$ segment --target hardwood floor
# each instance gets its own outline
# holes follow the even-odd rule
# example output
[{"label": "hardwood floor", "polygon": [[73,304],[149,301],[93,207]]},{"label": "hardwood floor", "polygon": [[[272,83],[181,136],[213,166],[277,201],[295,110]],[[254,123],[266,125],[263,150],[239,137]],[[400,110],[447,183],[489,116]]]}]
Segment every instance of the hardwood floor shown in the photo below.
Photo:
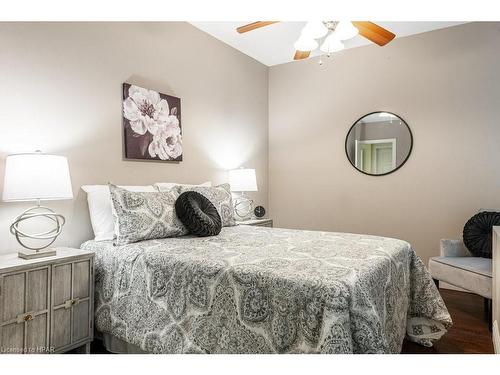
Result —
[{"label": "hardwood floor", "polygon": [[[484,320],[483,298],[472,294],[444,289],[440,291],[451,315],[454,324],[450,331],[437,342],[433,348],[427,348],[414,343],[405,341],[403,345],[402,353],[409,354],[417,353],[432,354],[447,354],[474,353],[478,354],[485,353],[493,353],[492,337],[485,319]],[[101,354],[108,353],[99,340],[94,340],[91,346],[91,353],[96,354]]]},{"label": "hardwood floor", "polygon": [[492,337],[486,321],[484,317],[483,302],[483,298],[469,293],[465,293],[446,289],[440,289],[441,294],[449,311],[453,321],[453,328],[437,342],[433,348],[426,348],[414,343],[405,341],[403,345],[402,353],[453,354],[461,353],[488,354],[493,353]]}]

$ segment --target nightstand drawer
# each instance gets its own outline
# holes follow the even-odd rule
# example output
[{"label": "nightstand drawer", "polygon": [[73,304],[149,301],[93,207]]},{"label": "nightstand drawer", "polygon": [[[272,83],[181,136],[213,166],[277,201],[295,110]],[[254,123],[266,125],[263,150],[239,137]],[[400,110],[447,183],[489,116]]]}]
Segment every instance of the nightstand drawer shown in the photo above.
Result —
[{"label": "nightstand drawer", "polygon": [[49,346],[48,337],[48,332],[49,316],[48,312],[44,312],[34,316],[34,318],[26,324],[26,347],[27,353],[44,353]]},{"label": "nightstand drawer", "polygon": [[4,352],[17,353],[29,353],[44,352],[48,345],[49,321],[50,279],[50,267],[47,266],[30,270],[0,275],[0,308],[2,312],[0,324],[0,346]]},{"label": "nightstand drawer", "polygon": [[0,353],[58,353],[84,346],[86,353],[93,338],[93,294],[94,272],[94,254],[89,251],[66,248],[57,248],[55,256],[30,260],[19,259],[16,254],[8,254],[0,256]]},{"label": "nightstand drawer", "polygon": [[25,309],[25,294],[26,286],[25,288],[26,272],[22,272],[16,274],[6,275],[2,277],[1,290],[2,303],[1,304],[2,315],[1,322],[6,322],[15,318],[20,314],[24,313]]},{"label": "nightstand drawer", "polygon": [[16,322],[7,324],[0,327],[0,348],[2,354],[18,354],[24,352],[24,333],[25,329],[24,325],[19,324]]},{"label": "nightstand drawer", "polygon": [[51,307],[53,317],[51,333],[51,345],[57,353],[65,348],[83,340],[91,338],[92,314],[91,307],[92,303],[90,296],[92,285],[93,264],[91,259],[87,259],[54,265],[52,271],[53,298]]},{"label": "nightstand drawer", "polygon": [[71,310],[62,308],[63,309],[59,309],[53,310],[52,314],[52,318],[53,322],[57,322],[57,324],[52,323],[51,336],[51,344],[54,348],[62,348],[71,344]]},{"label": "nightstand drawer", "polygon": [[90,300],[88,299],[84,301],[80,301],[77,305],[73,307],[73,325],[72,330],[73,338],[73,342],[77,342],[87,338],[91,336],[90,328],[89,322],[91,321],[90,317],[91,313],[90,308]]}]

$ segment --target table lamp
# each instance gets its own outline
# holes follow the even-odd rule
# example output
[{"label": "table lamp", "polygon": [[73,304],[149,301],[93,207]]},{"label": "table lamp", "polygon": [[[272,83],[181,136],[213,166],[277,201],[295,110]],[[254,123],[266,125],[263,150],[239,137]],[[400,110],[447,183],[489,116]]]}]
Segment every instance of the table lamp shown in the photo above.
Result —
[{"label": "table lamp", "polygon": [[[70,175],[67,158],[63,156],[45,154],[40,151],[29,153],[9,155],[6,160],[3,196],[3,201],[7,202],[30,201],[36,202],[36,206],[30,208],[16,217],[10,227],[10,231],[25,249],[19,251],[18,256],[24,259],[32,259],[55,255],[56,251],[52,249],[47,249],[56,239],[59,235],[65,222],[65,217],[48,208],[43,206],[39,202],[47,200],[64,200],[73,198]],[[36,233],[28,233],[20,228],[22,223],[36,218],[46,218],[54,226],[50,229]],[[38,246],[29,245],[23,242],[27,239],[45,241],[45,244]]]},{"label": "table lamp", "polygon": [[242,194],[235,199],[234,207],[236,215],[241,219],[248,219],[248,216],[252,210],[253,200],[246,196],[244,192],[258,191],[256,179],[255,169],[238,168],[240,169],[229,170],[229,181],[232,192],[239,192]]}]

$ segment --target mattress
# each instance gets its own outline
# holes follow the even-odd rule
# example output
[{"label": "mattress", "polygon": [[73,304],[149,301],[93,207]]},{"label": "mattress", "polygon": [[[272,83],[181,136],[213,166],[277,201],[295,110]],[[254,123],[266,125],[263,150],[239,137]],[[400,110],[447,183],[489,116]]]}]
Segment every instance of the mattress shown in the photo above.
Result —
[{"label": "mattress", "polygon": [[444,334],[452,323],[449,313],[426,268],[409,243],[395,239],[365,235],[246,226],[224,227],[218,236],[200,238],[188,236],[142,242],[114,247],[111,241],[89,241],[81,245],[83,249],[96,251],[95,324],[97,330],[151,353],[400,353],[404,337],[429,347]]}]

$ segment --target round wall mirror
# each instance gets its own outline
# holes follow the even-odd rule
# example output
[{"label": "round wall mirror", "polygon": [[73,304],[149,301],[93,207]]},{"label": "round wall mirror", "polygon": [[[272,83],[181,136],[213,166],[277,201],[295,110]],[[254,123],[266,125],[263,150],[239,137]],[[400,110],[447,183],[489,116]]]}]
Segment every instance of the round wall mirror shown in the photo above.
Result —
[{"label": "round wall mirror", "polygon": [[393,172],[400,168],[406,161],[409,157],[413,146],[413,139],[411,131],[406,122],[398,116],[392,113],[379,111],[371,113],[362,117],[353,124],[347,135],[345,145],[347,157],[351,164],[360,172],[370,175],[385,175]]}]

